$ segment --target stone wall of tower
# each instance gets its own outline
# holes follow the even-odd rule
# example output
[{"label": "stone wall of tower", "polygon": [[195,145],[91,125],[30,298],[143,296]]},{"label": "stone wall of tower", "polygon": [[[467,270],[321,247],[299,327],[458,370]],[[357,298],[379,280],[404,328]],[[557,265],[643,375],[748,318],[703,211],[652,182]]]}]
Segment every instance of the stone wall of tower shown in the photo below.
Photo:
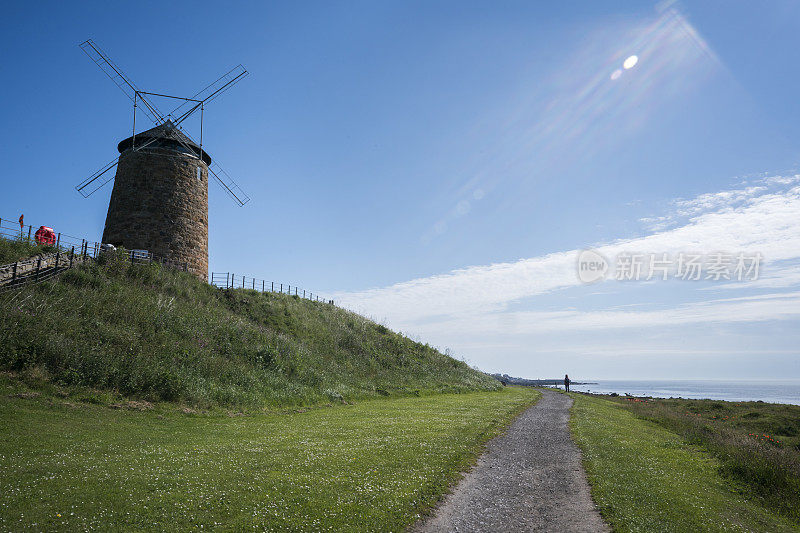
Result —
[{"label": "stone wall of tower", "polygon": [[[127,150],[120,155],[103,235],[103,242],[131,249],[142,249],[150,251],[154,255],[171,261],[188,264],[191,271],[205,281],[208,277],[208,169],[206,163],[197,158],[167,149],[149,149],[140,151]],[[201,170],[198,180],[198,166]]]}]

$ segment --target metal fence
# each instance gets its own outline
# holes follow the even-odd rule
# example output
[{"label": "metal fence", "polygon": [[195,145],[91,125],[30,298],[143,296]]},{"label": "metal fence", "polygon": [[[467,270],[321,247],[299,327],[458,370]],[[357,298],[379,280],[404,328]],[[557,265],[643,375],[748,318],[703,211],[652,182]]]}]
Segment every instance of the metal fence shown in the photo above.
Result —
[{"label": "metal fence", "polygon": [[74,253],[96,258],[100,250],[100,243],[88,241],[89,240],[59,232],[54,232],[53,239],[53,243],[48,239],[37,238],[37,229],[31,225],[20,225],[17,220],[0,218],[0,237],[10,240],[19,240],[27,242],[31,244],[38,244],[44,246],[53,246],[57,250],[65,252],[74,250]]},{"label": "metal fence", "polygon": [[287,294],[319,302],[324,302],[333,305],[335,301],[323,299],[320,295],[291,284],[265,280],[227,272],[212,272],[211,277],[211,284],[219,288],[228,289],[238,289],[238,288],[255,290],[259,292],[269,292]]},{"label": "metal fence", "polygon": [[[41,247],[41,252],[38,256],[6,265],[0,265],[0,291],[33,282],[39,282],[54,277],[65,270],[89,260],[96,259],[102,254],[102,246],[100,242],[93,241],[60,232],[40,232],[35,225],[25,225],[9,218],[0,218],[0,237],[12,241],[20,241]],[[188,264],[176,262],[157,257],[145,250],[131,250],[126,253],[130,261],[136,263],[146,263],[157,262],[178,270],[188,271]]]},{"label": "metal fence", "polygon": [[[92,258],[97,260],[102,250],[102,243],[74,236],[54,230],[52,236],[39,236],[35,225],[20,225],[17,221],[12,219],[0,218],[0,237],[10,240],[19,240],[44,247],[48,250],[65,252],[70,252],[79,255],[84,259]],[[146,250],[129,250],[129,256],[131,261],[140,263],[157,262],[178,270],[188,271],[188,263],[182,262],[177,262],[157,256]]]},{"label": "metal fence", "polygon": [[[53,277],[67,269],[91,259],[97,259],[103,251],[101,243],[54,231],[46,236],[37,233],[37,225],[20,225],[16,219],[0,218],[0,237],[9,240],[19,240],[41,246],[43,251],[39,256],[6,265],[0,265],[0,290],[20,286],[26,283],[42,281]],[[228,273],[212,272],[210,282],[213,286],[226,289],[241,288],[292,295],[319,302],[323,302],[333,305],[335,301],[323,299],[320,295],[294,285]],[[175,269],[188,271],[188,264],[175,262],[155,256],[146,250],[129,250],[128,255],[131,262],[140,263],[158,262]]]},{"label": "metal fence", "polygon": [[63,252],[59,250],[54,253],[43,254],[26,260],[0,266],[0,291],[18,287],[32,282],[36,283],[52,278],[64,271],[86,260],[82,255],[71,252]]}]

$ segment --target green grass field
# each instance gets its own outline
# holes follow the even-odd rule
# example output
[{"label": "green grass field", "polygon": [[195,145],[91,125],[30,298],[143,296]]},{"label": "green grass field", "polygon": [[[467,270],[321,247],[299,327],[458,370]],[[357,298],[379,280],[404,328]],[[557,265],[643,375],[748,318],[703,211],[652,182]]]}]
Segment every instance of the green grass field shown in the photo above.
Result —
[{"label": "green grass field", "polygon": [[798,531],[797,526],[778,513],[765,507],[760,499],[752,497],[749,490],[742,485],[722,475],[720,461],[696,445],[690,444],[679,435],[651,421],[640,418],[617,402],[573,393],[575,401],[572,412],[571,428],[584,457],[584,462],[592,489],[592,494],[604,517],[616,531],[667,532],[723,531]]},{"label": "green grass field", "polygon": [[0,402],[0,530],[141,530],[188,529],[308,531],[398,531],[411,523],[436,500],[479,453],[482,443],[498,433],[513,416],[539,396],[531,389],[509,388],[494,392],[437,395],[419,398],[388,398],[297,412],[227,416],[223,414],[186,414],[165,403],[144,412],[69,402],[59,398],[20,392],[5,383]]},{"label": "green grass field", "polygon": [[726,477],[743,485],[752,497],[758,499],[765,505],[800,524],[800,406],[775,404],[760,402],[731,402],[708,400],[622,398],[613,399],[638,417],[656,423],[678,434],[688,442],[700,446],[714,456],[720,463],[720,472]]}]

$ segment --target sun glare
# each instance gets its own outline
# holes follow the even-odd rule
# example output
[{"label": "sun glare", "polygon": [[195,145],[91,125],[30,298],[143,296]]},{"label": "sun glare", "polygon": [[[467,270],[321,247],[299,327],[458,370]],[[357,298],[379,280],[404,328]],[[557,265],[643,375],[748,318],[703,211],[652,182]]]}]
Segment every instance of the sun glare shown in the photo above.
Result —
[{"label": "sun glare", "polygon": [[624,61],[623,66],[626,70],[633,68],[638,62],[638,56],[634,55],[631,55]]}]

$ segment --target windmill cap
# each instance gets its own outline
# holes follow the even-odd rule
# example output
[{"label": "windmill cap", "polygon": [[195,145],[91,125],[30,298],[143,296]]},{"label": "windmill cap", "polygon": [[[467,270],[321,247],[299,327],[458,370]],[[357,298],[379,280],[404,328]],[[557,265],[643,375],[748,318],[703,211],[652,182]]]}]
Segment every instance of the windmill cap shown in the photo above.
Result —
[{"label": "windmill cap", "polygon": [[[135,135],[136,139],[136,146],[140,146],[149,141],[154,141],[148,146],[162,148],[169,148],[184,152],[188,152],[197,157],[202,157],[202,159],[207,165],[211,165],[211,157],[177,127],[173,123],[170,119],[151,129],[142,132]],[[118,145],[118,151],[121,153],[133,147],[133,136],[121,141]]]}]

